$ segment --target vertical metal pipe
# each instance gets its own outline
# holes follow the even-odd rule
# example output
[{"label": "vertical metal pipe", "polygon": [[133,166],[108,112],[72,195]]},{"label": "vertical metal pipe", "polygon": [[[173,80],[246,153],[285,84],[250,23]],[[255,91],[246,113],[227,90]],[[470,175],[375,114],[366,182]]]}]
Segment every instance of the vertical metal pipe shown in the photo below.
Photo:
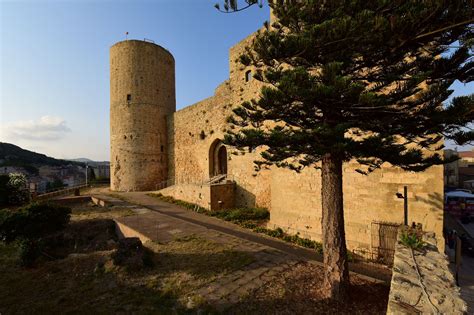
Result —
[{"label": "vertical metal pipe", "polygon": [[407,190],[407,186],[404,186],[404,225],[408,226],[408,203]]}]

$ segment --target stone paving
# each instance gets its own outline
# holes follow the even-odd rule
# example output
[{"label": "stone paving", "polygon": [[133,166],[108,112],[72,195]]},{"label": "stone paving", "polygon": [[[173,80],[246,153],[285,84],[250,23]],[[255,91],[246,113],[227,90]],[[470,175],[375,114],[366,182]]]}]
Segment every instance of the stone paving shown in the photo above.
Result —
[{"label": "stone paving", "polygon": [[[321,265],[315,252],[307,249],[298,247],[239,227],[233,224],[187,210],[175,205],[167,203],[142,193],[130,193],[110,194],[105,191],[97,191],[92,195],[103,204],[129,208],[138,214],[116,219],[116,223],[125,236],[138,236],[145,242],[150,241],[165,243],[175,239],[193,235],[219,243],[230,245],[232,249],[248,253],[255,258],[253,262],[237,271],[228,274],[197,290],[195,294],[221,310],[233,304],[253,290],[258,288],[280,273],[303,261]],[[387,277],[386,270],[374,268],[371,272],[383,278]],[[366,279],[378,282],[384,282],[373,278],[365,277]]]},{"label": "stone paving", "polygon": [[203,298],[210,304],[222,310],[231,305],[237,303],[240,299],[270,280],[279,273],[304,260],[293,255],[284,252],[277,249],[216,231],[166,215],[140,207],[110,196],[98,195],[97,198],[109,205],[129,208],[140,215],[129,216],[115,219],[125,236],[139,236],[144,242],[151,241],[161,243],[165,243],[175,239],[193,235],[210,240],[214,242],[229,245],[231,249],[248,253],[254,258],[253,262],[234,272],[230,273],[199,289],[194,294]]}]

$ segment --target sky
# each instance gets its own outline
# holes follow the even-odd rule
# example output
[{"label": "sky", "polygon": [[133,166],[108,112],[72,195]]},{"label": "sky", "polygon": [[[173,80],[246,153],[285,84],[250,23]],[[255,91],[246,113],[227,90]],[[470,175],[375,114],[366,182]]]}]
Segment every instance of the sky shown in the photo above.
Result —
[{"label": "sky", "polygon": [[[13,143],[27,149],[58,158],[75,158],[84,157],[96,160],[109,160],[109,48],[115,43],[125,39],[125,32],[129,32],[129,39],[149,39],[169,50],[174,56],[176,63],[176,90],[177,110],[213,95],[214,89],[228,77],[228,49],[262,26],[263,22],[269,18],[269,10],[256,8],[237,14],[220,14],[213,6],[218,0],[61,0],[48,1],[38,0],[24,1],[0,0],[0,141]],[[464,85],[456,82],[454,95],[462,95],[474,92],[474,84]]]}]

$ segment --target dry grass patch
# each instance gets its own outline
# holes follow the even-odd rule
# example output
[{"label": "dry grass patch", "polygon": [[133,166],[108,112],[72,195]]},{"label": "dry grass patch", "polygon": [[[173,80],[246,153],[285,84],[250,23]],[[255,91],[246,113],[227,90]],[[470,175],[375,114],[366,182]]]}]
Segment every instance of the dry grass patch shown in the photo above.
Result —
[{"label": "dry grass patch", "polygon": [[134,212],[130,208],[114,207],[102,207],[95,204],[91,202],[81,203],[75,204],[71,206],[72,213],[71,218],[72,221],[76,221],[88,219],[112,219],[121,217],[126,216],[134,215]]},{"label": "dry grass patch", "polygon": [[159,276],[155,278],[152,282],[156,288],[169,295],[177,297],[181,303],[186,303],[191,299],[195,298],[193,292],[197,289],[231,272],[238,270],[254,261],[253,257],[250,253],[237,251],[234,250],[228,245],[221,244],[201,238],[193,236],[179,238],[172,242],[165,244],[150,243],[146,244],[157,253],[156,257],[155,266],[159,272]]},{"label": "dry grass patch", "polygon": [[147,243],[154,251],[149,251],[150,263],[144,269],[133,272],[121,267],[114,266],[111,258],[117,239],[115,234],[110,229],[111,218],[130,214],[129,209],[104,208],[84,204],[73,206],[73,220],[60,235],[53,235],[57,245],[52,240],[51,257],[42,257],[33,268],[26,269],[18,266],[18,248],[14,245],[4,245],[0,243],[0,314],[25,313],[85,313],[89,312],[110,314],[123,313],[149,314],[154,313],[184,313],[197,311],[186,309],[191,300],[196,308],[202,304],[192,293],[198,288],[230,272],[237,270],[255,260],[249,253],[236,251],[229,246],[192,236],[175,240],[166,244]]},{"label": "dry grass patch", "polygon": [[349,298],[345,303],[324,299],[322,290],[323,276],[322,267],[309,263],[300,263],[292,268],[278,275],[272,280],[242,299],[240,303],[230,308],[228,314],[251,314],[255,313],[278,314],[385,314],[388,300],[389,287],[381,284],[376,284],[353,275],[351,277],[351,284],[349,290]]}]

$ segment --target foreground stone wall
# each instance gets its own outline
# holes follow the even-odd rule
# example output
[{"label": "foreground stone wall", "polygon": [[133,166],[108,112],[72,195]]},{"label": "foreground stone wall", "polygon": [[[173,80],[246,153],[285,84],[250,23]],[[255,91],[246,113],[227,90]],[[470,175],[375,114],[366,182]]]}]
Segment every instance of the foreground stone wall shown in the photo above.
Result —
[{"label": "foreground stone wall", "polygon": [[[433,235],[426,235],[425,240],[428,245],[421,251],[414,251],[414,261],[410,249],[398,242],[396,248],[387,314],[463,314],[467,312],[467,305],[460,297],[459,288],[455,285],[455,280],[449,269],[449,263],[446,255],[442,254],[437,250],[436,241]],[[423,292],[423,287],[425,288],[427,295]],[[418,272],[418,270],[421,276],[421,284]]]}]

